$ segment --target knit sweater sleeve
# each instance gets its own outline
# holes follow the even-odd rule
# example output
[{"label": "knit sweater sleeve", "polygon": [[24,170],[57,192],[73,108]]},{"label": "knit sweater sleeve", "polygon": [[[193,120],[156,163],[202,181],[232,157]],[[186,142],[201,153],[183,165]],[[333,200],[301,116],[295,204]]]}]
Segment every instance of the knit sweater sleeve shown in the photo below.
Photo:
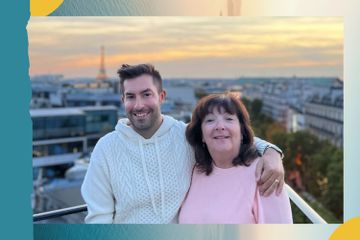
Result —
[{"label": "knit sweater sleeve", "polygon": [[81,189],[82,196],[86,203],[88,209],[88,213],[85,219],[85,223],[112,223],[115,210],[115,202],[111,187],[110,180],[109,170],[107,164],[107,159],[106,153],[110,154],[104,148],[108,144],[103,144],[102,138],[95,147],[92,153],[89,166],[83,183]]},{"label": "knit sweater sleeve", "polygon": [[268,142],[260,138],[256,137],[254,137],[254,142],[258,152],[259,152],[261,156],[262,156],[267,148],[270,147],[274,149],[278,152],[283,156],[283,153],[281,149],[275,145]]}]

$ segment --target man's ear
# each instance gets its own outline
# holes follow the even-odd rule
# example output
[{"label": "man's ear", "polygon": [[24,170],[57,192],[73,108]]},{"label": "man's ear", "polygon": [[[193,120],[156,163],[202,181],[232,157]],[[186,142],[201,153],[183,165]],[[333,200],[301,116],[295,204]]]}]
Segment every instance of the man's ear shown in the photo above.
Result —
[{"label": "man's ear", "polygon": [[122,95],[121,98],[122,103],[124,103],[124,99],[125,101],[124,96],[125,95]]},{"label": "man's ear", "polygon": [[162,90],[159,95],[160,101],[160,103],[163,103],[165,101],[166,95],[166,91],[164,90]]}]

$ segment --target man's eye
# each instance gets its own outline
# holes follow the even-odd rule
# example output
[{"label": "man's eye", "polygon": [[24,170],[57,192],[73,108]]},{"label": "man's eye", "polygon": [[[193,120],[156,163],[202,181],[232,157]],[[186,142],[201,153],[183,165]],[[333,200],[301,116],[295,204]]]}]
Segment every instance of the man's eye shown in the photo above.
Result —
[{"label": "man's eye", "polygon": [[130,96],[126,96],[126,99],[134,99],[134,96],[128,95]]},{"label": "man's eye", "polygon": [[151,93],[146,93],[143,95],[147,97],[151,96]]}]

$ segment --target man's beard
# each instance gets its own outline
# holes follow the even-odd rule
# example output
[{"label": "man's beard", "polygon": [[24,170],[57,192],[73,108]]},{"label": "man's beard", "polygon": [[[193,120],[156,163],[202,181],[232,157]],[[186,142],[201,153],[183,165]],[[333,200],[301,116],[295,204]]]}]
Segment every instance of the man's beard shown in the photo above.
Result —
[{"label": "man's beard", "polygon": [[[146,110],[136,111],[132,111],[129,113],[127,113],[127,116],[132,125],[135,131],[140,132],[145,132],[151,129],[155,124],[160,115],[157,110],[153,109],[144,109]],[[149,114],[143,119],[140,118],[142,117],[138,117],[133,114],[140,114],[138,115],[145,114]]]}]

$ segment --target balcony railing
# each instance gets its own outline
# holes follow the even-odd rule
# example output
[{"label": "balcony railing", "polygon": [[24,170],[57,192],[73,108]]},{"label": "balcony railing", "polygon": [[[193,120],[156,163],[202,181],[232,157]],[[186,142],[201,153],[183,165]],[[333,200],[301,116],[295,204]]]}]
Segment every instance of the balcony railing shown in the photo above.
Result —
[{"label": "balcony railing", "polygon": [[33,222],[35,222],[45,220],[55,218],[67,215],[78,213],[87,211],[87,206],[85,203],[84,205],[80,205],[67,208],[60,209],[46,212],[42,213],[34,214],[33,217]]},{"label": "balcony railing", "polygon": [[304,201],[289,185],[285,184],[285,187],[289,196],[289,197],[291,200],[302,212],[312,223],[319,224],[326,224],[327,222],[313,209],[309,206],[309,204]]},{"label": "balcony railing", "polygon": [[[313,209],[289,186],[285,184],[286,189],[291,200],[303,213],[312,223],[317,224],[326,224],[327,222]],[[87,211],[87,205],[85,204],[83,205],[82,205],[66,208],[56,210],[42,213],[34,214],[33,217],[33,221],[35,222],[63,216],[82,212]]]}]

